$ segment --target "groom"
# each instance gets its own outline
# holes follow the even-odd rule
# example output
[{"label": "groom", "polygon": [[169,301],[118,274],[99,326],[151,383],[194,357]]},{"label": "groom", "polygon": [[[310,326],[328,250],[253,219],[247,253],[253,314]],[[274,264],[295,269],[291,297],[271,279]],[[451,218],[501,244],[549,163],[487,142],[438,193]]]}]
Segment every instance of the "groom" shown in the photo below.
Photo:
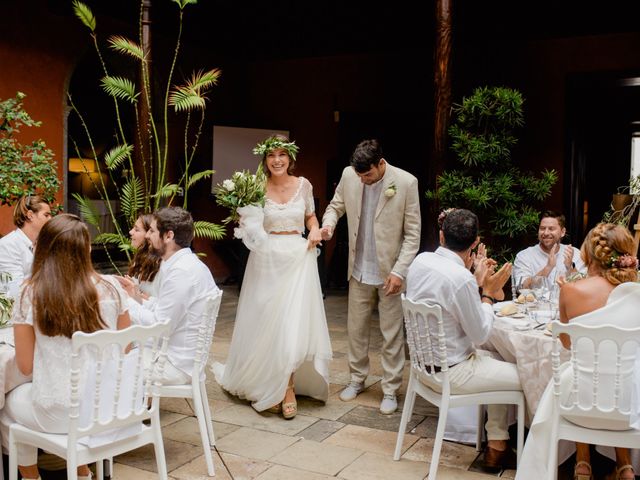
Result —
[{"label": "groom", "polygon": [[345,168],[332,200],[324,213],[321,233],[325,241],[330,239],[339,218],[346,213],[348,222],[349,244],[348,274],[349,286],[348,316],[349,360],[351,382],[339,395],[342,401],[352,401],[364,388],[364,382],[369,372],[369,324],[376,302],[383,341],[381,354],[383,371],[382,388],[384,396],[380,406],[381,414],[392,414],[397,408],[396,393],[401,384],[404,355],[403,317],[400,294],[408,268],[419,248],[421,223],[417,179],[410,174],[387,163],[378,141],[373,139],[360,142],[353,153],[350,166]]}]

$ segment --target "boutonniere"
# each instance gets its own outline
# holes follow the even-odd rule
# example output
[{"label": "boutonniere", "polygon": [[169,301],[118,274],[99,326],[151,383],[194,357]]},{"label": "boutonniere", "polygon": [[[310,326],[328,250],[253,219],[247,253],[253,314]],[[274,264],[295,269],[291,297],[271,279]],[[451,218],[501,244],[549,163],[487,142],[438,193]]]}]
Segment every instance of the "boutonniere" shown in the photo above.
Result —
[{"label": "boutonniere", "polygon": [[385,189],[384,193],[385,197],[389,198],[393,197],[396,193],[397,192],[397,188],[394,183],[392,183]]}]

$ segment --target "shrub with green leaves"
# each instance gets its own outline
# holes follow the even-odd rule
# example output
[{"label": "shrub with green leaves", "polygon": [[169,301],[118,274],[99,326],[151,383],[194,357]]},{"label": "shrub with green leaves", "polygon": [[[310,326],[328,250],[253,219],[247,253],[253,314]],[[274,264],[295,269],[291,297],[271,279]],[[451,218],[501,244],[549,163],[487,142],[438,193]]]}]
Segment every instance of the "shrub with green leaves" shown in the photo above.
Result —
[{"label": "shrub with green leaves", "polygon": [[[130,60],[129,77],[111,75],[96,32],[97,20],[87,4],[74,0],[73,5],[75,15],[88,30],[103,72],[101,88],[112,99],[116,121],[115,129],[116,144],[102,158],[98,158],[88,123],[69,95],[72,113],[77,116],[85,135],[83,142],[89,145],[99,173],[95,187],[108,209],[117,231],[113,233],[100,232],[100,217],[90,199],[77,194],[73,195],[78,203],[83,218],[97,228],[99,233],[95,240],[106,245],[115,245],[129,254],[130,242],[127,233],[139,214],[150,212],[161,206],[171,205],[180,199],[182,208],[188,209],[189,190],[198,182],[214,175],[214,170],[194,172],[192,166],[204,122],[208,90],[217,84],[220,73],[218,69],[196,72],[182,85],[174,85],[173,78],[181,46],[184,9],[190,4],[195,4],[197,0],[172,0],[177,6],[178,35],[174,49],[167,56],[170,60],[166,83],[162,88],[161,108],[157,108],[158,102],[151,95],[151,85],[158,85],[152,77],[148,59],[140,37],[138,42],[119,35],[106,38],[108,49]],[[169,126],[174,114],[185,114],[183,144],[176,148],[169,148]],[[221,239],[224,235],[224,227],[210,222],[195,221],[196,236],[212,239]],[[179,173],[176,181],[170,181],[167,170],[169,155],[182,151],[178,164]],[[128,109],[135,120],[135,127],[132,132],[123,119],[124,109]],[[121,211],[112,211],[110,190],[114,188]],[[147,120],[141,119],[138,106],[141,101],[149,115]],[[76,140],[72,139],[78,157],[82,158]],[[141,73],[141,89],[133,80]],[[109,187],[102,174],[104,169],[108,175]],[[139,19],[141,37],[142,36],[142,12]]]},{"label": "shrub with green leaves", "polygon": [[427,198],[438,202],[441,208],[468,208],[479,216],[483,236],[487,238],[494,257],[501,260],[511,260],[516,250],[525,244],[534,235],[538,225],[542,202],[551,194],[552,188],[559,178],[554,169],[544,169],[540,172],[525,172],[513,164],[510,150],[517,144],[516,129],[524,125],[523,105],[524,99],[519,91],[502,87],[480,87],[453,108],[453,122],[449,129],[452,150],[456,156],[456,168],[444,172],[438,177],[436,191],[426,191]]},{"label": "shrub with green leaves", "polygon": [[39,139],[26,144],[19,142],[15,135],[20,132],[20,127],[39,127],[41,122],[33,120],[28,113],[24,110],[23,101],[26,96],[23,92],[17,92],[15,98],[0,101],[0,205],[13,205],[22,195],[39,194],[53,206],[55,202],[55,195],[58,191],[60,186],[56,163],[53,159],[54,153],[47,148],[45,142]]}]

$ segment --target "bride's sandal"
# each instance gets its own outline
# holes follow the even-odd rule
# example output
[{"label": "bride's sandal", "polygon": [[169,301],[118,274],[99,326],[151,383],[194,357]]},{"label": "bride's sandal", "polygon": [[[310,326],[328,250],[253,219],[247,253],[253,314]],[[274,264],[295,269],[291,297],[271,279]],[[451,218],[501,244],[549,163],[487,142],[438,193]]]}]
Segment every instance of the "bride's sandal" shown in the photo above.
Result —
[{"label": "bride's sandal", "polygon": [[282,412],[282,403],[278,403],[267,409],[265,410],[270,413],[278,414]]},{"label": "bride's sandal", "polygon": [[[593,480],[591,466],[588,462],[584,461],[580,461],[576,463],[574,470],[574,480]],[[588,469],[588,473],[577,473],[576,471],[580,466],[584,466]]]},{"label": "bride's sandal", "polygon": [[[285,419],[292,419],[296,416],[297,412],[297,402],[295,399],[295,393],[292,384],[287,388],[287,392],[291,391],[293,393],[294,401],[292,402],[288,402],[282,401],[282,414]],[[286,399],[286,394],[285,397]]]},{"label": "bride's sandal", "polygon": [[622,473],[626,470],[630,470],[631,473],[634,474],[634,477],[629,477],[631,478],[635,478],[635,475],[634,469],[632,465],[628,464],[620,467],[616,469],[616,480],[626,480],[622,477]]}]

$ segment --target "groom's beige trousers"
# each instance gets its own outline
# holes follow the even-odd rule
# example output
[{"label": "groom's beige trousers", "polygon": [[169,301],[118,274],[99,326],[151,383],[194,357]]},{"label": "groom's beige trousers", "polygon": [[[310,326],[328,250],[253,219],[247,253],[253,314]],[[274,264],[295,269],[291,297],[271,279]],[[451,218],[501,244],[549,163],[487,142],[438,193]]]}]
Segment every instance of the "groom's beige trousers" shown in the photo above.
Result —
[{"label": "groom's beige trousers", "polygon": [[369,355],[371,317],[376,304],[378,306],[380,329],[382,336],[381,358],[383,371],[382,388],[384,394],[395,394],[401,385],[402,379],[402,372],[405,360],[404,347],[403,315],[400,295],[386,296],[382,285],[378,286],[364,284],[351,277],[349,284],[347,329],[349,342],[349,364],[351,375],[351,381],[362,383],[368,375],[370,366]]}]

